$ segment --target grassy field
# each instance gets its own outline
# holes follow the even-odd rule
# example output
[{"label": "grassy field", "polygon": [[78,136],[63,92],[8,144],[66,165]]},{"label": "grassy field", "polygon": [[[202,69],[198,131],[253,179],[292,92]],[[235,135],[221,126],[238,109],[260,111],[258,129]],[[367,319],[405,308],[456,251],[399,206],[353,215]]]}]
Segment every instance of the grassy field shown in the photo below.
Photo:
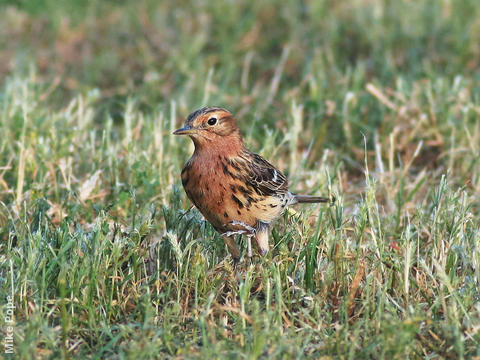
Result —
[{"label": "grassy field", "polygon": [[[198,358],[447,359],[480,358],[480,4],[479,0],[219,1],[24,1],[2,1],[0,9],[0,308],[1,357],[20,359],[90,358],[95,359]],[[236,276],[222,239],[190,204],[180,184],[180,170],[194,149],[190,140],[169,135],[191,111],[205,105],[218,105],[235,112],[249,148],[267,158],[288,175],[293,191],[319,195],[335,194],[336,204],[295,206],[272,227],[271,251],[265,258],[243,259]],[[7,337],[13,334],[12,354],[5,354]],[[14,318],[7,316],[13,302]]]}]

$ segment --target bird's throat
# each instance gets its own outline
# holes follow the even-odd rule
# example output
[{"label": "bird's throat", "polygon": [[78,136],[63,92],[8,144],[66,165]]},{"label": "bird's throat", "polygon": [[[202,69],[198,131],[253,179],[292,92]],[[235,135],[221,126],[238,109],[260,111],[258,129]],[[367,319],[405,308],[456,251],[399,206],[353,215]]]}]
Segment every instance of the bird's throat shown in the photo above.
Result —
[{"label": "bird's throat", "polygon": [[208,157],[213,156],[214,153],[217,158],[218,156],[227,157],[234,156],[240,153],[243,147],[243,141],[241,136],[239,132],[235,132],[225,136],[214,135],[206,136],[200,136],[192,137],[195,147],[195,155],[202,157],[206,156]]}]

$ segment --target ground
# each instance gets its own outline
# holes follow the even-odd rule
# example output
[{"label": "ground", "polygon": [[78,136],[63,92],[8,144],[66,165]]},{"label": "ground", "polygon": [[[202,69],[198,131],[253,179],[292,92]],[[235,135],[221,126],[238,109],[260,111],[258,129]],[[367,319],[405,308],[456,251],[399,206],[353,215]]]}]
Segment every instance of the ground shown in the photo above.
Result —
[{"label": "ground", "polygon": [[[351,359],[470,358],[480,357],[480,86],[480,3],[476,0],[427,1],[254,1],[218,2],[184,1],[70,1],[4,1],[0,6],[0,294],[2,345],[13,327],[13,358],[347,358]],[[289,177],[293,192],[336,196],[336,204],[295,206],[272,226],[271,252],[264,258],[243,259],[236,273],[222,239],[188,201],[181,185],[180,170],[194,148],[189,140],[170,135],[191,111],[205,105],[223,106],[235,113],[249,148],[270,160]],[[14,299],[14,322],[8,315]],[[246,240],[239,241],[245,255]]]}]

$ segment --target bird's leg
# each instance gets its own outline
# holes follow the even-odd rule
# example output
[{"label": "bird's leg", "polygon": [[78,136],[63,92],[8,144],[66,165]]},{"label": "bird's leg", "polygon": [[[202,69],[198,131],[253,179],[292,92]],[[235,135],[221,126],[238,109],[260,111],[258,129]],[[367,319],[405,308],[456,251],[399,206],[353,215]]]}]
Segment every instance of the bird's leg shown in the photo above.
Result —
[{"label": "bird's leg", "polygon": [[252,253],[251,240],[251,236],[247,236],[247,256],[250,258],[252,258]]},{"label": "bird's leg", "polygon": [[233,235],[228,235],[222,234],[222,236],[227,247],[229,251],[232,256],[234,263],[234,267],[235,269],[239,261],[240,257],[240,251],[236,243]]}]

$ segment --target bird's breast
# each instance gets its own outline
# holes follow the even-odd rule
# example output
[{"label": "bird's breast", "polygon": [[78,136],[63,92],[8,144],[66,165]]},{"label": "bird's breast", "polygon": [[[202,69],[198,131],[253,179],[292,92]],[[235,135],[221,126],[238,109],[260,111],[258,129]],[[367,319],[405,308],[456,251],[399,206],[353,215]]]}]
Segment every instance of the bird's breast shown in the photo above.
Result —
[{"label": "bird's breast", "polygon": [[255,227],[258,221],[269,222],[281,215],[285,207],[286,201],[280,197],[274,196],[262,196],[251,184],[247,182],[241,168],[221,156],[214,158],[204,159],[193,156],[187,163],[182,171],[182,183],[187,195],[194,204],[204,216],[217,230],[222,231],[232,230],[231,222],[241,222],[249,226]]}]

